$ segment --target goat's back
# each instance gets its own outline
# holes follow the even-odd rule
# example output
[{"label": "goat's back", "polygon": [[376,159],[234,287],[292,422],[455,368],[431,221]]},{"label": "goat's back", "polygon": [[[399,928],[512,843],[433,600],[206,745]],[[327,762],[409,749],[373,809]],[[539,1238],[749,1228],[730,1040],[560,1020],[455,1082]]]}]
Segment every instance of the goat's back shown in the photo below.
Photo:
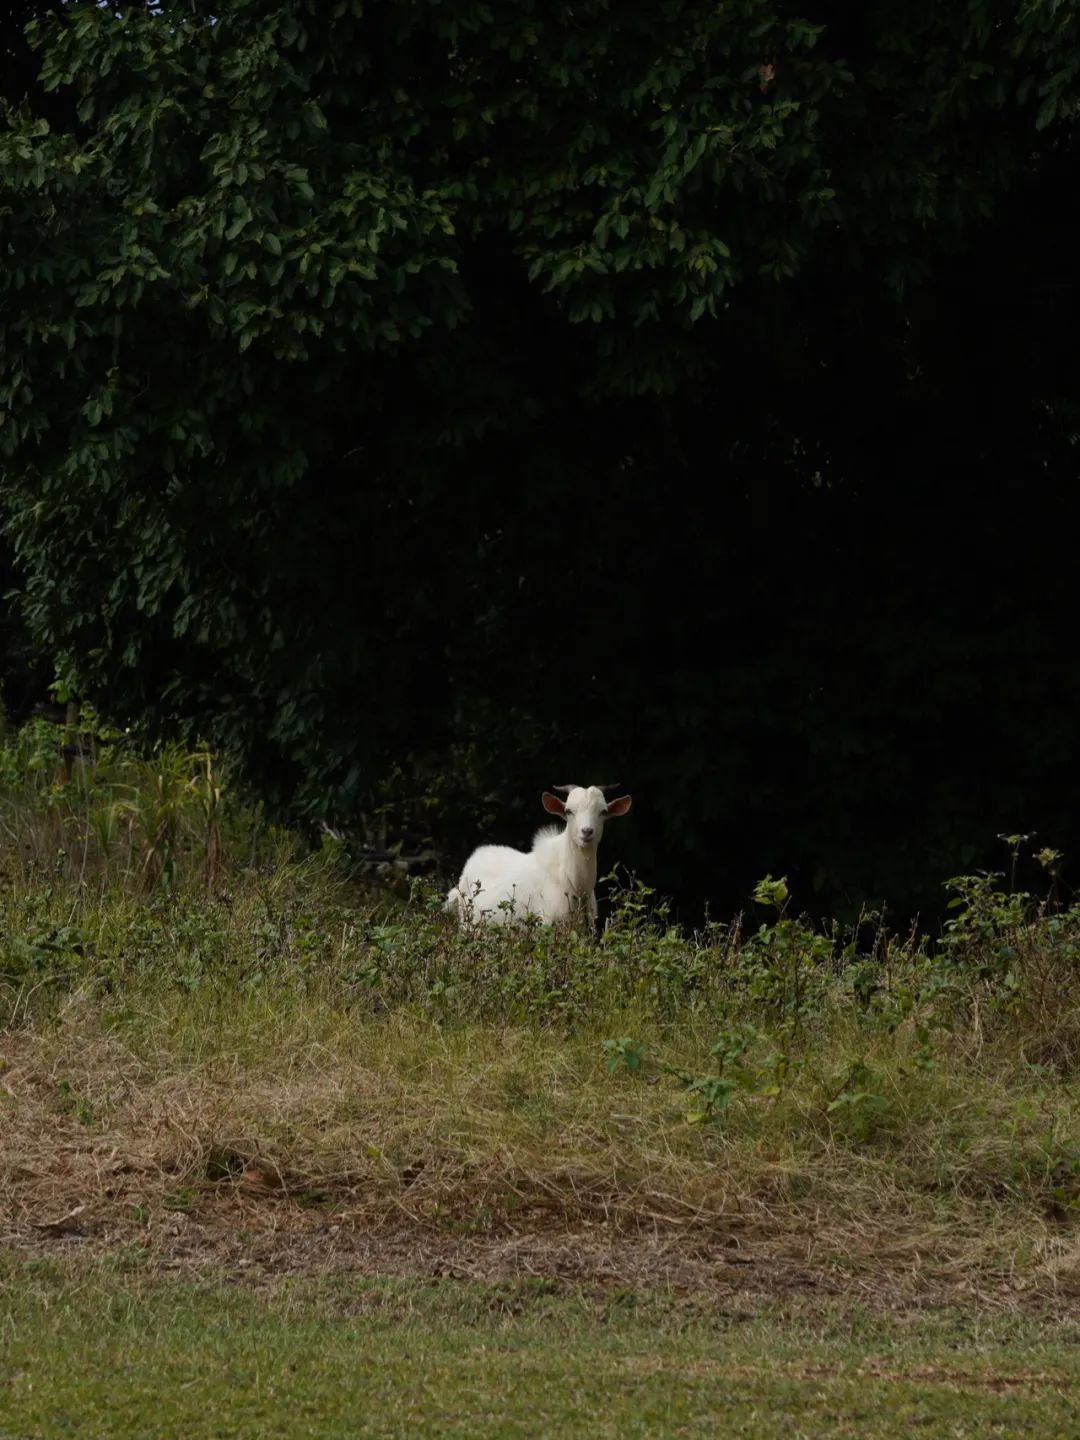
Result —
[{"label": "goat's back", "polygon": [[459,912],[464,924],[473,918],[501,924],[531,913],[549,924],[567,914],[568,902],[563,889],[551,873],[548,856],[497,845],[485,845],[476,849],[466,862],[457,885]]}]

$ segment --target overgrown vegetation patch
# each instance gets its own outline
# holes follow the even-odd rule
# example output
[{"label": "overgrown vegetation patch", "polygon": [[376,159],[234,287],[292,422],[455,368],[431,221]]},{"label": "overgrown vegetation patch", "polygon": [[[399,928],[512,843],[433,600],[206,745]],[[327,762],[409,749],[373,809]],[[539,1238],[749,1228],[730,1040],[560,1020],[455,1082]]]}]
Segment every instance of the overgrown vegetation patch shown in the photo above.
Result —
[{"label": "overgrown vegetation patch", "polygon": [[[847,1278],[904,1274],[931,1288],[951,1278],[978,1291],[1050,1296],[1080,1284],[1080,1110],[1076,1095],[1079,912],[982,873],[952,880],[953,917],[939,937],[894,933],[874,914],[849,931],[803,921],[783,881],[765,877],[741,917],[685,934],[646,887],[612,876],[600,936],[530,927],[464,934],[441,912],[441,891],[421,881],[396,894],[367,880],[336,842],[314,852],[231,799],[210,755],[169,748],[140,759],[107,733],[68,779],[55,773],[55,735],[39,726],[6,739],[0,759],[3,890],[0,894],[0,1225],[18,1245],[138,1243],[170,1255],[181,1216],[190,1252],[218,1253],[230,1234],[277,1235],[300,1251],[327,1235],[415,1232],[438,1250],[523,1236],[664,1236]],[[1041,851],[1049,893],[1061,857]]]}]

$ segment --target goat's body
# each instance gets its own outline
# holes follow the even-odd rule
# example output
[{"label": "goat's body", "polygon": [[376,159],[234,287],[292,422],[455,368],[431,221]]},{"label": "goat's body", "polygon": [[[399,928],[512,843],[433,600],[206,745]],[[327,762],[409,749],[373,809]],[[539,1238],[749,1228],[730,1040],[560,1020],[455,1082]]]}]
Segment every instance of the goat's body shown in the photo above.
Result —
[{"label": "goat's body", "polygon": [[456,888],[449,893],[446,909],[456,910],[463,924],[480,923],[506,924],[533,915],[546,924],[567,924],[581,914],[593,925],[596,918],[595,886],[596,876],[595,850],[585,853],[569,844],[566,832],[550,826],[538,832],[529,853],[505,846],[487,845],[477,848],[466,862]]},{"label": "goat's body", "polygon": [[581,917],[594,929],[597,916],[595,889],[597,870],[596,853],[606,817],[626,814],[632,801],[629,795],[607,802],[601,786],[567,786],[555,787],[567,793],[566,801],[546,792],[542,796],[543,809],[564,819],[566,828],[549,827],[536,833],[531,850],[526,852],[504,846],[484,845],[475,850],[466,863],[456,887],[450,890],[444,909],[457,914],[463,927],[479,923],[505,924],[534,916],[546,924],[568,926]]}]

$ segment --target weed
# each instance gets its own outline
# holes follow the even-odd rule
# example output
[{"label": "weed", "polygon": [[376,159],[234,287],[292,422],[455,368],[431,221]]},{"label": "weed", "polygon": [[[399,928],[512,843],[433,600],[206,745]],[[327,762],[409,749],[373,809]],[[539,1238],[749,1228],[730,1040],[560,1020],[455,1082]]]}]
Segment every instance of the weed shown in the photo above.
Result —
[{"label": "weed", "polygon": [[844,1073],[839,1089],[826,1106],[826,1114],[852,1138],[861,1143],[870,1140],[888,1113],[889,1105],[883,1091],[883,1074],[862,1057],[851,1062]]},{"label": "weed", "polygon": [[622,1066],[627,1072],[632,1074],[640,1071],[645,1055],[645,1051],[643,1046],[634,1042],[629,1036],[618,1039],[604,1040],[603,1045],[608,1055],[607,1067],[609,1073],[613,1073]]}]

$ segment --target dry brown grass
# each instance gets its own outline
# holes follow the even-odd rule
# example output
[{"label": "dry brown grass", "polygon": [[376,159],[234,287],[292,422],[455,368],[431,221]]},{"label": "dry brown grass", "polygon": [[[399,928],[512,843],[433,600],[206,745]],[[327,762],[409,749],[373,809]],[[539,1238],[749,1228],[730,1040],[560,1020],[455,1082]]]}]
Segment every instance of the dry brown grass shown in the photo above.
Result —
[{"label": "dry brown grass", "polygon": [[[796,1111],[770,1122],[769,1103],[756,1097],[712,1125],[688,1125],[676,1090],[661,1077],[608,1076],[596,1036],[559,1037],[522,1029],[438,1025],[409,1013],[361,1021],[313,1003],[276,1013],[260,999],[236,996],[217,1013],[189,997],[150,994],[118,1025],[99,1000],[77,994],[54,1024],[0,1036],[0,1236],[11,1246],[145,1246],[165,1264],[279,1268],[351,1267],[386,1273],[538,1274],[695,1287],[850,1289],[888,1301],[969,1294],[999,1305],[1043,1302],[1080,1293],[1080,1248],[1073,1224],[1054,1220],[1013,1192],[957,1180],[920,1190],[909,1144],[887,1149],[846,1145],[815,1126],[813,1093],[804,1094],[806,1133],[790,1130]],[[932,1150],[942,1136],[921,1137]]]}]

